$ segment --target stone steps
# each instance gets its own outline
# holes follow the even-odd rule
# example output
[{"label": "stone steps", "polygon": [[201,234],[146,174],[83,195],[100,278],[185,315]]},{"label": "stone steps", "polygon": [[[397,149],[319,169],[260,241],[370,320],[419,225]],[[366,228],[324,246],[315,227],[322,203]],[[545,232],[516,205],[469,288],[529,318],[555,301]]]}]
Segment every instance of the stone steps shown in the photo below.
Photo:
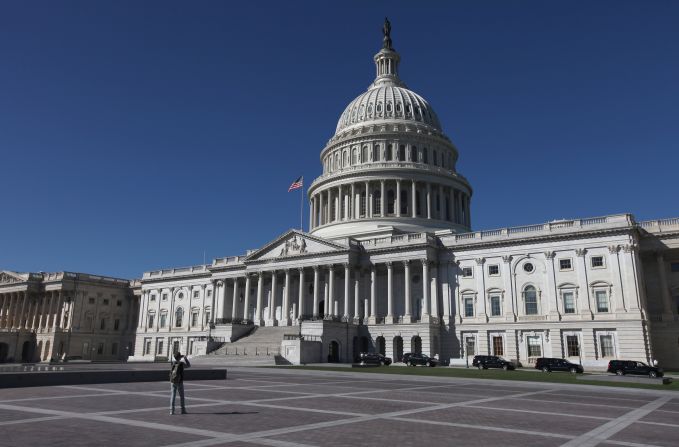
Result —
[{"label": "stone steps", "polygon": [[280,353],[281,343],[286,335],[297,335],[300,328],[287,326],[289,327],[257,327],[248,335],[230,343],[225,343],[219,348],[209,354],[208,357],[242,357],[246,356],[255,358],[263,356],[273,356]]}]

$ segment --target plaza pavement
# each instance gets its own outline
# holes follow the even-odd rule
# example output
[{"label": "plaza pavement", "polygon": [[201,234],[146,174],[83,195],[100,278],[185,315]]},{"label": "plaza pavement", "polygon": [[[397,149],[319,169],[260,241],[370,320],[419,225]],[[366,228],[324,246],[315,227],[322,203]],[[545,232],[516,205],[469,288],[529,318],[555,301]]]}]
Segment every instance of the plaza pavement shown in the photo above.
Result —
[{"label": "plaza pavement", "polygon": [[180,447],[223,446],[385,446],[572,446],[618,445],[642,447],[679,445],[679,392],[573,385],[435,377],[249,368],[230,368],[227,381],[186,382],[186,391],[189,414],[169,416],[169,384],[156,382],[0,389],[0,446],[167,446]]}]

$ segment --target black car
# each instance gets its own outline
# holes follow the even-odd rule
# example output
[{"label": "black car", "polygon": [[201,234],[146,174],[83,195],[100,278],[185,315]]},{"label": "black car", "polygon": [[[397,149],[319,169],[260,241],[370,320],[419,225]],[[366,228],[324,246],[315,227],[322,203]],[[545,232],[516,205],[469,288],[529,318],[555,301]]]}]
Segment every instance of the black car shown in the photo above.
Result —
[{"label": "black car", "polygon": [[608,366],[607,371],[620,376],[628,374],[635,375],[646,375],[652,378],[659,377],[663,377],[663,370],[659,368],[651,366],[639,361],[617,360],[610,360]]},{"label": "black car", "polygon": [[515,366],[509,361],[500,356],[484,355],[477,355],[473,358],[472,365],[480,369],[496,368],[500,368],[506,370],[514,370]]},{"label": "black car", "polygon": [[438,365],[438,360],[436,359],[420,353],[407,353],[403,355],[402,361],[408,366],[414,366],[418,365],[427,366],[433,367]]},{"label": "black car", "polygon": [[543,370],[543,372],[561,371],[567,371],[575,374],[584,372],[584,368],[579,364],[575,364],[564,359],[556,358],[538,358],[535,365],[535,369]]},{"label": "black car", "polygon": [[388,366],[392,363],[392,359],[383,355],[379,353],[361,353],[359,356],[359,363],[363,365],[367,365],[371,364]]}]

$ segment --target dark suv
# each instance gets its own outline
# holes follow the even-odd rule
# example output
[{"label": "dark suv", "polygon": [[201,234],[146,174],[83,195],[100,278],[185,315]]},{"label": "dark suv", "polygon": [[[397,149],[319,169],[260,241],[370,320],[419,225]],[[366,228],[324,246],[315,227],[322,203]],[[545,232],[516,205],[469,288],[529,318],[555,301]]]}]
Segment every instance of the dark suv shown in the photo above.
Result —
[{"label": "dark suv", "polygon": [[472,365],[480,369],[496,368],[500,368],[506,370],[514,370],[515,366],[509,361],[500,356],[484,355],[477,355],[473,358]]},{"label": "dark suv", "polygon": [[575,364],[564,359],[556,358],[538,358],[535,365],[535,369],[543,370],[543,372],[561,371],[566,371],[570,372],[574,374],[579,373],[584,373],[584,368],[579,364]]},{"label": "dark suv", "polygon": [[407,353],[403,355],[402,361],[408,366],[414,366],[418,365],[434,367],[438,365],[438,360],[434,358],[429,357],[426,355],[418,353]]},{"label": "dark suv", "polygon": [[383,365],[387,366],[392,363],[392,359],[383,355],[379,353],[360,353],[359,360],[360,364],[365,365]]},{"label": "dark suv", "polygon": [[607,371],[620,376],[628,374],[637,375],[646,375],[652,378],[659,377],[663,377],[663,373],[662,369],[648,365],[642,362],[622,360],[610,360],[608,366]]}]

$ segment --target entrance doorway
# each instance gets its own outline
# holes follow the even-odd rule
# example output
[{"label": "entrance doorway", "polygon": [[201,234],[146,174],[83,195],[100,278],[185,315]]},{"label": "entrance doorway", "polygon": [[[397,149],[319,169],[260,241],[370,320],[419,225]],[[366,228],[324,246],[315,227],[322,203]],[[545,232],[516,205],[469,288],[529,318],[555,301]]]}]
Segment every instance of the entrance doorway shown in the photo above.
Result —
[{"label": "entrance doorway", "polygon": [[401,336],[396,336],[393,340],[393,362],[397,362],[401,360],[403,356],[403,340]]},{"label": "entrance doorway", "polygon": [[318,314],[319,318],[323,318],[325,315],[325,301],[323,300],[322,299],[319,303],[319,309]]},{"label": "entrance doorway", "polygon": [[412,352],[414,353],[421,354],[422,352],[422,341],[420,336],[413,336],[411,340]]},{"label": "entrance doorway", "polygon": [[376,346],[377,352],[383,355],[385,355],[386,351],[386,345],[385,340],[383,336],[379,336],[376,340]]},{"label": "entrance doorway", "polygon": [[24,362],[31,362],[33,354],[33,345],[31,341],[25,341],[22,346],[22,350],[21,361]]},{"label": "entrance doorway", "polygon": [[339,343],[336,341],[332,341],[329,346],[328,362],[331,363],[338,363],[339,361]]},{"label": "entrance doorway", "polygon": [[172,349],[172,353],[175,354],[179,352],[180,347],[180,343],[178,340],[174,340],[176,341],[173,341]]},{"label": "entrance doorway", "polygon": [[8,355],[9,349],[9,345],[6,343],[0,343],[0,363],[2,363],[6,362]]}]

